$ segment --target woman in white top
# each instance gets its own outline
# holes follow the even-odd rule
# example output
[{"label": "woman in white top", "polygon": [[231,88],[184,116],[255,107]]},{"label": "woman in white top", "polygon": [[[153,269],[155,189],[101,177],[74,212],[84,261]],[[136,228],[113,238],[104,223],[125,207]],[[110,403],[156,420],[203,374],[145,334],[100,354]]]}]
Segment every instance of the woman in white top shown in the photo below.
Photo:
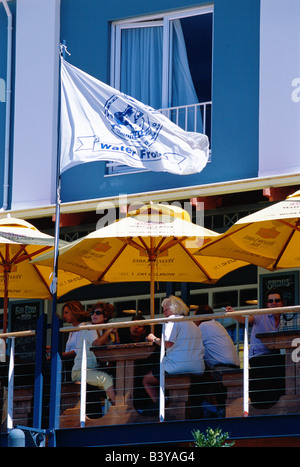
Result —
[{"label": "woman in white top", "polygon": [[[115,394],[112,376],[100,368],[94,353],[94,352],[89,349],[93,346],[107,345],[113,342],[118,342],[118,337],[116,331],[112,327],[104,331],[100,330],[90,330],[84,331],[84,323],[81,323],[82,331],[76,333],[80,335],[76,349],[76,356],[74,361],[74,365],[72,369],[72,381],[80,381],[81,377],[81,367],[83,343],[85,337],[86,341],[87,363],[87,384],[97,387],[106,391],[107,396],[113,405],[115,402]],[[92,308],[90,314],[92,324],[102,324],[109,320],[109,313],[113,314],[114,308],[113,306],[107,303],[97,303]]]},{"label": "woman in white top", "polygon": [[[62,310],[63,314],[63,320],[69,324],[73,327],[77,327],[83,322],[89,321],[90,317],[89,313],[87,312],[79,301],[74,300],[65,303]],[[69,332],[68,338],[63,356],[64,359],[70,359],[75,358],[76,354],[76,350],[80,334],[79,332]]]},{"label": "woman in white top", "polygon": [[[166,372],[171,374],[180,373],[193,373],[201,375],[204,371],[205,367],[204,362],[204,349],[201,332],[193,321],[168,322],[165,326],[165,344],[166,352],[163,363]],[[162,302],[164,316],[167,317],[183,316],[189,314],[189,309],[180,298],[171,295]],[[155,404],[158,400],[159,366],[153,367],[151,371],[145,375],[143,382],[146,392]],[[161,339],[156,337],[154,334],[149,334],[146,339],[159,345],[161,344]]]}]

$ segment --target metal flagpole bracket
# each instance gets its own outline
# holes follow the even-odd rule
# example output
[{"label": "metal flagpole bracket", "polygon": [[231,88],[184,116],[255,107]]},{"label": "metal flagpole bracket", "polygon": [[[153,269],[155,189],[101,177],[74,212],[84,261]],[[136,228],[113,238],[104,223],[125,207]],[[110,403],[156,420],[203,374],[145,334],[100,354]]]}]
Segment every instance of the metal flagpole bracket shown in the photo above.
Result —
[{"label": "metal flagpole bracket", "polygon": [[65,43],[65,41],[62,41],[64,42],[59,44],[60,52],[60,54],[63,58],[67,53],[70,57],[71,53],[67,50],[67,47]]}]

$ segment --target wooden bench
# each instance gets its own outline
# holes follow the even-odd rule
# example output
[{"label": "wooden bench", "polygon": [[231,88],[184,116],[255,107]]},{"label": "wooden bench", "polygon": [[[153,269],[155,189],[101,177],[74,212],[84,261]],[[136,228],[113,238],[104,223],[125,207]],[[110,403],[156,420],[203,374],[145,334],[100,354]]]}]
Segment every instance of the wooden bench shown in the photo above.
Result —
[{"label": "wooden bench", "polygon": [[225,409],[225,417],[243,417],[243,369],[233,369],[227,371],[223,374],[222,381],[223,386],[227,389],[227,393]]},{"label": "wooden bench", "polygon": [[166,397],[165,410],[166,420],[182,420],[186,419],[187,408],[188,404],[193,375],[189,374],[171,374],[165,375],[165,393]]},{"label": "wooden bench", "polygon": [[[172,375],[166,375],[165,382],[166,406],[165,405],[166,420],[182,420],[186,419],[187,415],[190,391],[195,375],[187,374],[176,374]],[[80,427],[80,389],[81,385],[79,381],[76,383],[63,383],[61,389],[61,403],[60,428]],[[97,426],[97,419],[90,420],[89,415],[86,418],[86,426]],[[99,414],[99,425],[102,417],[102,414]],[[146,416],[144,421],[147,421]]]},{"label": "wooden bench", "polygon": [[[243,370],[232,370],[223,376],[223,385],[227,388],[226,411],[226,417],[243,417]],[[300,407],[299,399],[295,395],[285,394],[279,398],[278,402],[267,408],[260,408],[254,407],[251,403],[251,396],[249,399],[249,416],[262,415],[280,414],[299,413]]]},{"label": "wooden bench", "polygon": [[[80,410],[81,382],[69,382],[67,383],[62,383],[61,388],[60,421],[60,428],[80,427]],[[104,401],[102,398],[102,392],[97,388],[87,385],[87,410],[86,425],[89,426],[89,420],[94,420],[94,418],[102,418],[102,406],[104,405]],[[90,408],[93,403],[94,405],[94,409]]]}]

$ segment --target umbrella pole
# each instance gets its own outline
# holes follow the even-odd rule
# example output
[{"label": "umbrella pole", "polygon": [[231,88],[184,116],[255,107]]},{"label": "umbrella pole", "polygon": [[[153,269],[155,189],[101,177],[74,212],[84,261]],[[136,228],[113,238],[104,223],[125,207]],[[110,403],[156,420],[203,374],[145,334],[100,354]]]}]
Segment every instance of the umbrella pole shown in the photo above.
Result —
[{"label": "umbrella pole", "polygon": [[3,333],[6,333],[7,331],[7,327],[8,303],[8,273],[6,270],[4,273],[4,301],[3,320]]},{"label": "umbrella pole", "polygon": [[[149,253],[150,269],[150,316],[152,320],[155,316],[155,289],[154,274],[154,270],[155,266],[156,256],[153,250],[154,248],[154,240],[151,236],[150,241],[150,249]],[[151,328],[151,332],[154,332],[154,326],[152,323]]]},{"label": "umbrella pole", "polygon": [[3,333],[7,333],[8,310],[8,274],[10,270],[9,261],[9,246],[10,245],[6,244],[6,251],[4,267],[4,300],[3,321]]},{"label": "umbrella pole", "polygon": [[150,270],[151,275],[150,284],[150,316],[152,320],[155,316],[155,291],[154,272],[154,265],[155,265],[154,261],[150,261],[150,266],[151,272]]},{"label": "umbrella pole", "polygon": [[[151,319],[155,317],[155,291],[154,272],[155,260],[150,260],[150,315]],[[154,330],[154,326],[152,323],[151,327],[151,331],[153,334]]]}]

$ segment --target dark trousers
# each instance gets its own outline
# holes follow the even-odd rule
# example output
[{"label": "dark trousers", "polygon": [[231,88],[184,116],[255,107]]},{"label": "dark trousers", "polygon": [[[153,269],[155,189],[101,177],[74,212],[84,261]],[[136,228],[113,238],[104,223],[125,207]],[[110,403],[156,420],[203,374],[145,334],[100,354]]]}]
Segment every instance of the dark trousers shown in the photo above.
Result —
[{"label": "dark trousers", "polygon": [[285,356],[279,352],[275,352],[252,357],[250,360],[249,381],[249,395],[253,406],[257,408],[268,408],[275,404],[281,396],[285,394]]}]

